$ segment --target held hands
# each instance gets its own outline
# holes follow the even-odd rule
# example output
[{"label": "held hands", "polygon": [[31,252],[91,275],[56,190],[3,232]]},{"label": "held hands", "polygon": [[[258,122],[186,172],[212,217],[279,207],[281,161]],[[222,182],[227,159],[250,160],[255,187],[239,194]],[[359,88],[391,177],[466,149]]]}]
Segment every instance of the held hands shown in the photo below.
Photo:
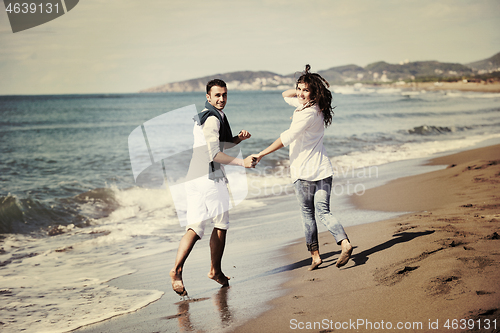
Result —
[{"label": "held hands", "polygon": [[262,159],[263,155],[257,154],[251,154],[253,155],[249,155],[254,159],[255,163],[256,166],[260,161]]},{"label": "held hands", "polygon": [[254,155],[251,155],[249,156],[243,160],[244,167],[247,168],[255,168],[255,167],[257,164],[255,157],[252,156]]},{"label": "held hands", "polygon": [[255,167],[259,162],[261,159],[263,157],[257,154],[253,154],[251,155],[250,155],[246,158],[243,161],[245,169],[246,168],[255,168]]},{"label": "held hands", "polygon": [[[248,167],[256,168],[255,167],[260,161],[263,157],[275,151],[284,147],[284,146],[280,137],[274,141],[271,145],[259,153],[257,154],[253,154],[247,157],[245,160],[246,161],[251,159],[252,161],[251,166]],[[247,167],[246,164],[245,167]]]}]

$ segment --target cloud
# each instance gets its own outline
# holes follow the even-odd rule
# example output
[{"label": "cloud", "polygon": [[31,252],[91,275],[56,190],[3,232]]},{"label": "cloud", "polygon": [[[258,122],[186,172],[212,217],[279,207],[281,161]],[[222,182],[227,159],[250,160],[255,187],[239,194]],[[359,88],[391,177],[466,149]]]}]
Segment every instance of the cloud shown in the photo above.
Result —
[{"label": "cloud", "polygon": [[500,39],[500,3],[496,0],[477,1],[415,0],[402,1],[390,0],[380,1],[312,0],[308,2],[293,0],[260,0],[240,2],[222,0],[204,1],[151,0],[146,2],[131,0],[88,0],[80,2],[74,10],[53,21],[38,27],[14,34],[8,30],[5,12],[0,14],[0,66],[4,77],[9,77],[10,83],[0,84],[0,94],[13,93],[47,93],[132,92],[163,83],[240,70],[267,70],[288,74],[300,69],[308,62],[317,70],[353,63],[363,65],[380,60],[398,62],[403,59],[468,62],[488,57],[497,52]]}]

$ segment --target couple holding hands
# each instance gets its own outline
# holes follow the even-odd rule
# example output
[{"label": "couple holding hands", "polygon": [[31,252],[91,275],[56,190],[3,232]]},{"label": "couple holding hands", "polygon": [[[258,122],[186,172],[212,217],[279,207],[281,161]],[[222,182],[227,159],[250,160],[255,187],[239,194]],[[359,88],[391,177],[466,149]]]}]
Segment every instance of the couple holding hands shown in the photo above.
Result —
[{"label": "couple holding hands", "polygon": [[187,295],[182,279],[183,266],[196,241],[202,238],[207,223],[213,223],[214,227],[210,238],[211,266],[208,277],[225,286],[229,285],[229,278],[222,273],[221,264],[229,221],[229,195],[223,164],[238,165],[253,169],[263,157],[285,146],[289,146],[290,172],[301,211],[307,247],[311,254],[312,263],[308,270],[316,269],[322,262],[319,251],[316,215],[332,234],[342,251],[335,266],[340,267],[347,263],[352,253],[352,247],[343,227],[330,212],[330,198],[333,176],[333,169],[323,144],[324,129],[332,123],[333,111],[331,104],[332,96],[328,82],[318,74],[310,72],[310,66],[306,65],[305,70],[296,82],[296,88],[288,90],[282,93],[285,102],[296,108],[289,129],[285,131],[267,148],[242,160],[223,153],[224,143],[237,144],[251,137],[249,131],[243,130],[233,138],[230,127],[223,110],[227,102],[227,88],[224,81],[217,79],[210,81],[207,85],[207,89],[205,109],[195,117],[194,135],[195,143],[206,144],[209,153],[207,162],[209,166],[208,177],[201,177],[186,190],[190,198],[187,209],[187,230],[180,242],[174,266],[170,273],[173,291],[182,296]]}]

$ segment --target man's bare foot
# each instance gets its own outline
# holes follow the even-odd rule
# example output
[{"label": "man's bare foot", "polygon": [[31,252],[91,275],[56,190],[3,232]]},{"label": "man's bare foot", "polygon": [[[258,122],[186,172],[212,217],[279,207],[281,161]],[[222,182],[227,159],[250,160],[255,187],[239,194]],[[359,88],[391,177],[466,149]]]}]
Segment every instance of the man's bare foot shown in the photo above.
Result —
[{"label": "man's bare foot", "polygon": [[311,271],[315,269],[322,264],[322,260],[321,259],[317,260],[313,258],[311,266],[307,269],[310,271]]},{"label": "man's bare foot", "polygon": [[209,278],[215,281],[220,284],[224,287],[229,286],[229,283],[230,277],[226,276],[221,272],[219,273],[210,272],[207,274]]},{"label": "man's bare foot", "polygon": [[174,268],[172,269],[169,274],[171,278],[172,288],[179,296],[187,296],[187,292],[184,287],[182,279],[182,275],[177,273]]},{"label": "man's bare foot", "polygon": [[336,267],[340,267],[339,268],[343,266],[348,262],[353,250],[352,246],[348,240],[344,239],[341,243],[341,245],[342,251],[338,260],[337,259]]}]

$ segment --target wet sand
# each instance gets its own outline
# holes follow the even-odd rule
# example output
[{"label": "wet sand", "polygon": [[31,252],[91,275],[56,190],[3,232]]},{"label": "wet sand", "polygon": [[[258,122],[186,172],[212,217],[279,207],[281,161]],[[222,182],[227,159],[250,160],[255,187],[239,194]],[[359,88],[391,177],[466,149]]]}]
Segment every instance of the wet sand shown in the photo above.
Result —
[{"label": "wet sand", "polygon": [[[280,250],[288,244],[290,239],[296,239],[302,236],[300,217],[294,195],[289,196],[264,198],[265,203],[253,208],[253,214],[249,214],[236,207],[231,212],[231,226],[229,230],[222,265],[224,273],[231,277],[230,286],[226,289],[207,277],[210,266],[209,240],[211,231],[207,228],[204,238],[197,242],[186,263],[183,280],[190,297],[182,298],[172,290],[170,278],[168,274],[174,263],[176,251],[170,251],[127,262],[123,265],[136,272],[113,280],[107,283],[119,289],[144,290],[157,290],[164,293],[161,299],[139,310],[80,328],[75,332],[82,333],[163,332],[227,332],[271,307],[267,301],[285,294],[280,286],[288,277],[287,273],[289,261]],[[284,225],[289,225],[286,233],[281,232]],[[267,218],[256,219],[263,216]]]},{"label": "wet sand", "polygon": [[345,228],[355,248],[352,259],[345,267],[338,269],[334,266],[341,250],[329,233],[321,233],[320,241],[323,263],[317,270],[307,271],[311,261],[302,239],[284,250],[290,263],[286,272],[292,279],[283,285],[288,294],[271,301],[271,310],[233,330],[237,332],[278,332],[299,331],[322,332],[343,331],[366,332],[386,330],[415,332],[430,331],[442,332],[453,331],[496,332],[500,330],[500,144],[433,159],[429,164],[449,165],[445,169],[395,180],[383,186],[368,190],[364,195],[352,199],[359,209],[414,212],[390,220]]}]

